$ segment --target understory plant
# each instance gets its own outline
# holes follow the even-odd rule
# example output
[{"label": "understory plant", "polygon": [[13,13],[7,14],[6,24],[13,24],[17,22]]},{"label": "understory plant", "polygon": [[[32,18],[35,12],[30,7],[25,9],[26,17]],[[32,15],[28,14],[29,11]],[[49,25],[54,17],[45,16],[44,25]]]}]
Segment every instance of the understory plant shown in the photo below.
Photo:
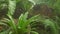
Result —
[{"label": "understory plant", "polygon": [[[27,2],[28,0],[25,1],[25,0],[6,0],[7,3],[8,11],[7,11],[8,13],[7,13],[8,18],[5,18],[5,20],[4,21],[2,20],[2,21],[0,21],[0,28],[1,28],[1,25],[4,26],[5,30],[2,29],[3,31],[0,32],[0,34],[31,34],[32,33],[32,34],[40,34],[41,33],[41,34],[45,34],[44,32],[47,32],[46,34],[59,34],[59,32],[60,30],[59,30],[59,26],[57,25],[60,24],[54,20],[51,19],[49,18],[48,19],[42,18],[41,15],[37,15],[30,18],[28,17],[29,12],[28,11],[30,11],[31,8],[33,8],[33,6],[30,4],[30,2],[29,3]],[[18,7],[22,7],[23,8],[23,12],[26,12],[26,13],[20,15],[19,18],[17,18],[17,22],[14,21],[13,15],[16,9],[16,6],[18,5]],[[41,29],[39,28],[40,29],[39,32],[33,30],[33,28],[35,28],[35,30],[37,30],[37,28],[36,27],[32,27],[32,26],[40,25],[39,27],[42,25],[45,27],[45,30],[41,31]],[[42,24],[37,24],[35,25],[35,24],[34,24],[31,26],[32,23],[34,23],[34,21],[41,21],[39,23],[41,23],[42,22]],[[0,3],[2,5],[0,6],[0,10],[3,9],[2,7],[3,4],[2,3]],[[37,1],[34,3],[39,4],[42,3],[41,1],[40,2],[38,1],[38,3],[37,3]],[[47,31],[48,28],[50,31],[49,33]],[[48,1],[47,4],[49,4],[51,1],[50,2]],[[55,4],[53,4],[53,6],[55,7]],[[18,5],[20,1],[20,5]],[[56,5],[57,8],[59,7]],[[42,2],[45,3],[45,1]],[[4,4],[4,7],[6,3]],[[57,19],[59,21],[60,19],[59,20]],[[43,31],[45,31],[43,32]],[[8,2],[7,1],[8,1]],[[49,2],[49,3],[48,2]],[[52,2],[53,3],[53,2]],[[52,4],[51,4],[52,5]],[[4,22],[4,23],[3,23]],[[36,22],[37,23],[37,22]],[[58,23],[58,24],[57,24]],[[44,25],[43,24],[44,24]],[[42,28],[43,29],[43,28]],[[49,28],[50,28],[50,29]]]},{"label": "understory plant", "polygon": [[9,15],[7,16],[11,19],[8,19],[8,22],[7,22],[10,26],[12,30],[9,32],[13,32],[10,34],[14,33],[15,34],[24,34],[32,31],[31,30],[30,28],[32,27],[29,27],[29,24],[34,21],[39,20],[37,19],[39,15],[34,16],[28,19],[27,20],[28,12],[24,13],[26,14],[21,14],[21,15],[18,19],[18,21],[16,25],[14,21],[14,20],[11,15]]},{"label": "understory plant", "polygon": [[[1,33],[1,34],[25,34],[26,33],[27,34],[28,32],[31,32],[31,29],[30,29],[31,27],[29,27],[30,23],[39,19],[37,19],[39,15],[33,16],[33,17],[31,17],[31,18],[27,19],[28,16],[28,12],[26,12],[25,14],[21,14],[21,16],[18,18],[18,22],[16,24],[13,18],[12,18],[12,16],[8,14],[9,19],[5,19],[6,21],[5,21],[9,25],[9,29],[6,30],[6,31]],[[9,30],[7,31],[7,30]],[[10,29],[10,30],[9,29]],[[8,32],[8,33],[7,33]]]}]

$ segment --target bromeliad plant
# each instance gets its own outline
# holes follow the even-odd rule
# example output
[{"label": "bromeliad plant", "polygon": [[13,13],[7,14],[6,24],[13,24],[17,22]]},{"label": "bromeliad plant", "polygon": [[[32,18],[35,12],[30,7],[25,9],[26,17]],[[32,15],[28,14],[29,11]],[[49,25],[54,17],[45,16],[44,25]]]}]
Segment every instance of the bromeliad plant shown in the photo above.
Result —
[{"label": "bromeliad plant", "polygon": [[28,12],[24,13],[26,14],[21,14],[21,15],[18,19],[18,21],[16,25],[15,22],[11,15],[8,14],[9,19],[10,18],[7,22],[10,26],[12,30],[9,32],[13,32],[10,34],[14,33],[12,34],[24,34],[30,32],[31,32],[30,27],[27,26],[30,25],[31,22],[38,20],[39,19],[37,19],[39,15],[34,16],[28,19],[27,20],[28,14]]},{"label": "bromeliad plant", "polygon": [[[11,34],[26,34],[24,33],[30,34],[31,30],[30,31],[30,27],[27,26],[32,22],[37,20],[38,16],[38,15],[32,17],[28,19],[27,20],[28,16],[28,12],[24,13],[26,14],[21,14],[21,15],[18,19],[17,25],[16,25],[14,20],[12,16],[14,12],[16,5],[16,1],[12,1],[10,0],[9,3],[8,9],[9,8],[8,14],[7,14],[10,19],[9,18],[7,23],[10,25],[10,26],[12,30],[13,31],[10,31]],[[11,32],[12,32],[13,33],[11,33]]]},{"label": "bromeliad plant", "polygon": [[[29,26],[31,22],[36,21],[39,15],[34,16],[28,19],[27,20],[28,16],[28,12],[24,13],[26,14],[21,14],[21,15],[18,19],[17,25],[15,22],[12,16],[14,13],[16,6],[17,0],[13,0],[12,2],[12,0],[8,0],[9,4],[8,2],[8,12],[7,16],[10,18],[5,20],[7,21],[4,21],[8,24],[9,28],[5,31],[0,33],[1,34],[26,34],[24,33],[30,34],[31,30],[30,27],[27,26]],[[31,31],[34,32],[35,34],[39,34],[37,32]],[[25,4],[24,8],[26,6]]]}]

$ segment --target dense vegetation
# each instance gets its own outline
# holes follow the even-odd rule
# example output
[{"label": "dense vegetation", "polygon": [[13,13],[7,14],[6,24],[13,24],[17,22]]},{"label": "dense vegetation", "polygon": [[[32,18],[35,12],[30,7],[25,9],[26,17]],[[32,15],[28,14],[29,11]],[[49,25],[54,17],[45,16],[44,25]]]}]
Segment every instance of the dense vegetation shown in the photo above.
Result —
[{"label": "dense vegetation", "polygon": [[60,0],[0,0],[0,34],[59,34],[60,32]]}]

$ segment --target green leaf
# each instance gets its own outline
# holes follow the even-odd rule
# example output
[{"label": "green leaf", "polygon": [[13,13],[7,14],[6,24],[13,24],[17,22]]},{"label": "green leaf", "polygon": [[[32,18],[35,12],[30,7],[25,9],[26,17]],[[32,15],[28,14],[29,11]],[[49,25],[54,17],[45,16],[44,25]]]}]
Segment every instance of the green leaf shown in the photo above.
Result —
[{"label": "green leaf", "polygon": [[58,32],[59,32],[57,27],[58,27],[56,23],[48,19],[47,18],[44,22],[44,23],[46,27],[49,26],[52,28],[52,32],[51,30],[52,34],[58,34]]},{"label": "green leaf", "polygon": [[8,14],[11,15],[13,15],[16,7],[16,0],[13,1],[9,0],[8,10]]},{"label": "green leaf", "polygon": [[27,12],[23,15],[22,13],[20,17],[19,16],[18,27],[23,30],[27,30],[24,28],[26,27],[25,24],[27,20],[28,12]]},{"label": "green leaf", "polygon": [[38,32],[32,31],[30,32],[34,34],[40,34]]},{"label": "green leaf", "polygon": [[12,16],[8,15],[8,16],[10,19],[10,21],[8,21],[9,24],[16,34],[18,34],[17,28],[13,19]]},{"label": "green leaf", "polygon": [[35,15],[37,16],[34,16],[28,19],[24,25],[26,26],[30,24],[30,23],[38,20],[39,19],[39,15]]}]

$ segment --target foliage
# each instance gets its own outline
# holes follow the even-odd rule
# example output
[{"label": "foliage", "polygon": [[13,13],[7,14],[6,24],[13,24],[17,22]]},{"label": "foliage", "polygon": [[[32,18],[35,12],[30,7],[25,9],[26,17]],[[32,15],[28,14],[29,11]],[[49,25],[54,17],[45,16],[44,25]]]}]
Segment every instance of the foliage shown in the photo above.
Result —
[{"label": "foliage", "polygon": [[[18,21],[16,26],[15,23],[12,17],[13,16],[8,15],[10,19],[6,22],[11,26],[9,27],[13,30],[8,33],[13,32],[11,34],[14,32],[14,34],[19,34],[19,33],[23,34],[27,31],[28,32],[26,27],[32,22],[37,20],[38,15],[35,16],[30,18],[30,19],[27,20],[28,12],[24,14],[26,15],[21,14],[21,16],[20,16]],[[21,32],[20,33],[20,31],[21,31]]]},{"label": "foliage", "polygon": [[[7,18],[5,20],[3,24],[3,21],[2,22],[0,21],[0,25],[3,25],[9,28],[7,30],[0,32],[0,34],[20,34],[21,33],[21,34],[29,33],[30,34],[30,31],[32,34],[40,34],[39,32],[41,32],[41,30],[39,30],[39,32],[33,31],[33,28],[35,28],[35,30],[38,29],[36,27],[32,27],[32,26],[35,26],[38,25],[38,24],[36,24],[36,25],[34,24],[34,21],[39,21],[39,23],[43,22],[41,25],[39,24],[40,26],[43,25],[45,29],[45,30],[42,31],[43,34],[43,31],[47,32],[46,34],[48,33],[49,34],[46,30],[48,29],[50,30],[50,34],[59,34],[59,32],[60,30],[59,29],[60,27],[59,26],[60,25],[59,22],[60,22],[60,17],[59,16],[60,16],[60,5],[59,5],[60,1],[59,0],[0,0],[0,12],[2,12],[1,10],[3,10],[4,8],[8,8],[7,15],[9,17],[9,19]],[[29,12],[28,11],[31,11],[32,8],[34,7],[34,4],[47,4],[49,7],[52,7],[54,9],[54,13],[56,13],[56,16],[57,16],[55,20],[53,20],[49,18],[47,19],[45,17],[42,18],[42,16],[41,15],[37,15],[30,18],[28,17]],[[14,12],[15,12],[17,7],[19,7],[19,9],[22,8],[24,13],[20,15],[16,24],[13,17]],[[32,26],[29,26],[31,24],[33,23],[33,25]],[[25,13],[25,12],[27,12]],[[56,21],[56,20],[58,20]],[[36,22],[36,23],[38,23]],[[59,18],[58,18],[59,17]],[[44,25],[43,24],[44,24]],[[59,24],[59,25],[58,24]],[[29,27],[28,26],[29,26]],[[50,28],[50,29],[49,29]],[[51,29],[51,30],[50,30]]]},{"label": "foliage", "polygon": [[16,7],[16,1],[13,1],[9,0],[8,10],[9,8],[8,13],[9,14],[13,15],[14,12]]}]

